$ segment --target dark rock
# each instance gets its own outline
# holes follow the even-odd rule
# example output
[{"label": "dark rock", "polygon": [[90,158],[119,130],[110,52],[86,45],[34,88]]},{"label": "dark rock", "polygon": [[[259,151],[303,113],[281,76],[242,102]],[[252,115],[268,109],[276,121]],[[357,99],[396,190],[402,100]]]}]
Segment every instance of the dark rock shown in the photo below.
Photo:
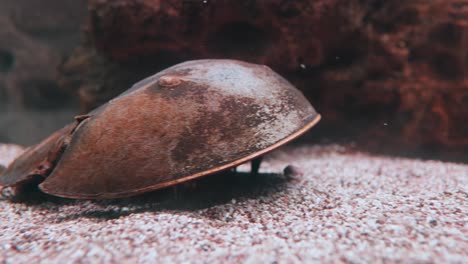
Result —
[{"label": "dark rock", "polygon": [[293,179],[297,177],[303,176],[303,171],[299,167],[292,165],[287,165],[283,170],[283,175],[288,179]]}]

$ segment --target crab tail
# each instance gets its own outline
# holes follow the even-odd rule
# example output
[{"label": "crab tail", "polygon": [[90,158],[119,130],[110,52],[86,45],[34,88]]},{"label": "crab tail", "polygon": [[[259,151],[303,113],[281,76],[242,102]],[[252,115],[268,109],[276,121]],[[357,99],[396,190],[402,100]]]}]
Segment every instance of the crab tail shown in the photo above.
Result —
[{"label": "crab tail", "polygon": [[36,188],[38,184],[45,180],[52,172],[64,152],[68,146],[74,133],[86,118],[79,117],[75,122],[59,130],[37,145],[27,148],[26,151],[13,161],[0,176],[0,198],[7,199],[14,199],[19,196],[28,194],[31,190]]}]

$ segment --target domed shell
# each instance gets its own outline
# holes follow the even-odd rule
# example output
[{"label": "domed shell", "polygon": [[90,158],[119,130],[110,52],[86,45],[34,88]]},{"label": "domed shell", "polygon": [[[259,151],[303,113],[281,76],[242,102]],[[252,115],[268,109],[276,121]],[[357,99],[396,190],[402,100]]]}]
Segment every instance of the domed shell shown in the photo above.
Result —
[{"label": "domed shell", "polygon": [[[136,84],[126,92],[86,115],[78,117],[76,125],[61,130],[68,136],[54,136],[58,143],[47,145],[49,149],[60,149],[48,162],[55,165],[44,181],[39,186],[42,191],[57,196],[73,198],[112,198],[129,196],[165,187],[233,167],[262,155],[301,135],[318,122],[320,117],[303,95],[287,81],[267,67],[234,60],[198,60],[179,64],[158,73]],[[7,182],[11,185],[14,181],[7,181],[4,174],[0,179],[0,185]],[[33,168],[40,159],[35,158]]]}]

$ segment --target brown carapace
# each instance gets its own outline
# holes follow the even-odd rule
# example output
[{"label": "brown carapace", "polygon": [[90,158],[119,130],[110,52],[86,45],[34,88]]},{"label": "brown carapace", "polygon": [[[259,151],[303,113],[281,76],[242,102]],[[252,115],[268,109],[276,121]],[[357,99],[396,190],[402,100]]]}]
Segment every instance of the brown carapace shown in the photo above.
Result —
[{"label": "brown carapace", "polygon": [[[26,184],[37,184],[41,191],[51,195],[70,198],[99,199],[126,197],[166,187],[232,168],[248,161],[254,160],[303,134],[318,122],[320,117],[302,93],[268,67],[234,60],[199,60],[185,62],[162,71],[137,83],[124,93],[86,115],[77,116],[73,123],[56,132],[39,144],[29,148],[8,167],[0,177],[0,188],[16,193]],[[259,163],[253,169],[258,169]]]}]

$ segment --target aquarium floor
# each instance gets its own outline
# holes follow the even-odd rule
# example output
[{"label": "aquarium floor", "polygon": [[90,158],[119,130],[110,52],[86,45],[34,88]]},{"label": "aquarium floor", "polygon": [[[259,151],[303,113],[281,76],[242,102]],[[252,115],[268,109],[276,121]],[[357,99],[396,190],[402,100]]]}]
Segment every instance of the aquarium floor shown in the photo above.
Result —
[{"label": "aquarium floor", "polygon": [[[286,147],[269,155],[262,166],[262,174],[254,179],[247,173],[248,165],[238,168],[242,172],[235,175],[217,175],[201,180],[195,188],[179,188],[176,195],[173,189],[154,192],[139,197],[108,201],[76,201],[37,195],[33,200],[20,203],[0,201],[0,263],[35,263],[42,259],[47,263],[72,263],[82,261],[86,263],[164,263],[173,262],[208,263],[259,263],[340,262],[363,263],[393,262],[462,263],[468,259],[468,165],[436,161],[427,161],[372,155],[359,152],[347,151],[342,145]],[[279,174],[287,164],[294,164],[301,172],[289,179]],[[19,149],[3,146],[0,150],[0,161],[6,162],[7,155]]]}]

